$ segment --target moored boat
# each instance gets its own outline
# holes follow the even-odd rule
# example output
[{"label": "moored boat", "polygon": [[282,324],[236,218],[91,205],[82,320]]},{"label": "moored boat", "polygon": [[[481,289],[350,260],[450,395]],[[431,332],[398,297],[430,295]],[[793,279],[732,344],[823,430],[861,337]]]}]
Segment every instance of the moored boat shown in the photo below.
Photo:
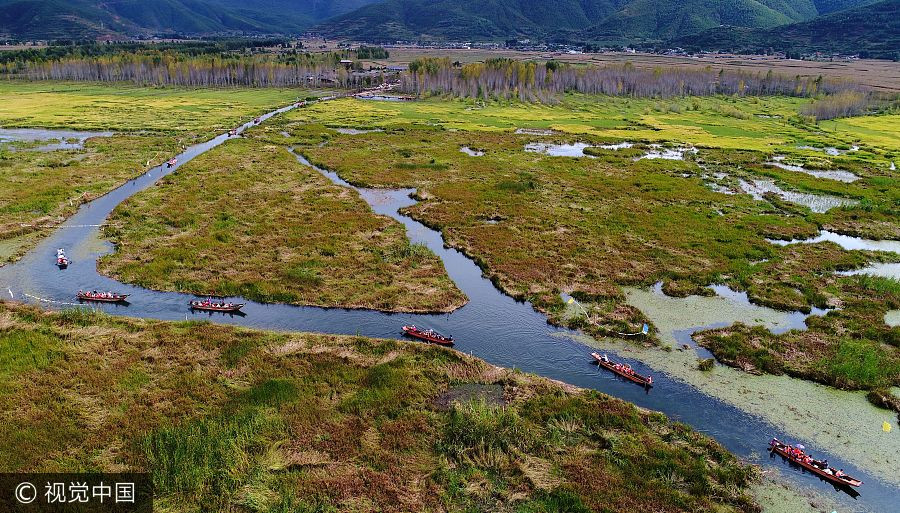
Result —
[{"label": "moored boat", "polygon": [[77,299],[81,301],[106,302],[111,303],[116,303],[125,302],[129,294],[119,294],[108,292],[104,293],[95,291],[89,292],[79,291],[76,295]]},{"label": "moored boat", "polygon": [[192,310],[208,311],[213,312],[223,312],[227,313],[232,312],[238,312],[246,304],[239,304],[221,301],[220,302],[208,300],[194,300],[189,302],[189,305]]},{"label": "moored boat", "polygon": [[168,168],[175,166],[177,163],[177,158],[174,157],[168,161],[167,162],[167,167],[170,167]]},{"label": "moored boat", "polygon": [[835,469],[828,466],[827,461],[819,461],[814,459],[803,451],[803,447],[799,446],[795,447],[784,443],[775,438],[770,441],[769,447],[772,452],[778,454],[793,464],[801,467],[806,470],[835,485],[844,486],[859,487],[863,482],[845,474],[841,469]]},{"label": "moored boat", "polygon": [[605,354],[603,356],[595,352],[590,354],[597,362],[601,366],[624,378],[648,388],[652,387],[652,377],[648,375],[644,376],[637,373],[633,370],[629,364],[620,363],[611,361]]},{"label": "moored boat", "polygon": [[431,329],[424,329],[417,327],[414,325],[406,325],[402,327],[402,331],[409,336],[430,342],[448,346],[454,345],[453,338],[450,336],[445,336]]}]

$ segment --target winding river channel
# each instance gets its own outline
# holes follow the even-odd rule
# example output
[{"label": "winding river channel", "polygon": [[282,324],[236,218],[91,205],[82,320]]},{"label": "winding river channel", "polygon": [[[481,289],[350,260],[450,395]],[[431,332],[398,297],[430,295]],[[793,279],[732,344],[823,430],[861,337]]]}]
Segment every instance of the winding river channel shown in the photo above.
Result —
[{"label": "winding river channel", "polygon": [[[450,277],[471,301],[453,313],[435,315],[393,314],[374,311],[267,304],[245,301],[244,316],[192,314],[186,305],[193,295],[152,291],[121,283],[97,273],[96,260],[114,249],[111,243],[102,239],[100,228],[115,207],[129,197],[155,184],[159,179],[199,155],[227,141],[229,135],[221,135],[209,141],[193,146],[178,156],[178,164],[172,168],[158,167],[87,204],[15,264],[0,268],[0,290],[16,300],[36,303],[46,308],[63,308],[72,302],[77,289],[111,290],[129,294],[130,305],[103,305],[97,307],[113,315],[169,320],[208,319],[213,322],[265,329],[365,335],[371,337],[400,338],[400,326],[407,323],[423,324],[454,336],[457,350],[472,354],[498,366],[516,368],[586,388],[592,388],[665,414],[717,439],[732,452],[788,478],[795,487],[827,496],[843,505],[841,510],[898,511],[900,485],[853,464],[850,450],[831,450],[801,436],[793,437],[759,414],[750,413],[641,361],[627,357],[628,351],[618,351],[620,358],[629,362],[638,372],[654,374],[655,388],[649,392],[599,369],[589,361],[593,348],[580,333],[554,327],[527,302],[519,302],[498,290],[474,262],[455,249],[446,247],[441,234],[397,211],[414,203],[411,190],[379,190],[354,188],[332,172],[317,169],[335,183],[356,190],[375,212],[392,218],[405,225],[410,241],[424,244],[441,258]],[[860,497],[853,498],[810,475],[791,470],[779,459],[770,459],[765,451],[772,436],[806,444],[809,450],[864,481]],[[73,263],[63,272],[55,267],[56,248],[65,248]],[[293,108],[286,107],[262,116],[263,120]],[[312,166],[301,154],[294,154],[303,165]],[[242,131],[254,125],[249,122],[238,129]],[[612,345],[608,353],[624,347]]]}]

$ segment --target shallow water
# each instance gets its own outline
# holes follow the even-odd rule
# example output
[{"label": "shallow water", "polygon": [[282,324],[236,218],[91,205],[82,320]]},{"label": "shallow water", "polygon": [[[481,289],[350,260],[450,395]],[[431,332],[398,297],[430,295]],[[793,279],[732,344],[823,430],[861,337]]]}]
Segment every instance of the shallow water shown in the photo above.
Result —
[{"label": "shallow water", "polygon": [[888,326],[893,327],[900,326],[900,310],[891,310],[886,313],[884,317],[884,321]]},{"label": "shallow water", "polygon": [[860,179],[857,175],[845,170],[813,170],[804,168],[803,166],[786,164],[778,161],[767,162],[768,165],[789,171],[804,173],[815,177],[834,180],[846,183],[851,183]]},{"label": "shallow water", "polygon": [[582,157],[595,158],[584,153],[584,150],[592,145],[585,143],[557,144],[536,142],[534,143],[529,143],[525,145],[525,151],[529,152],[546,154],[550,156],[565,157],[574,157],[578,158]]},{"label": "shallow water", "polygon": [[698,150],[692,147],[664,148],[660,145],[655,144],[651,145],[652,149],[637,159],[652,159],[675,160],[684,160],[685,154],[690,153],[696,154]]},{"label": "shallow water", "polygon": [[874,263],[864,268],[848,271],[838,272],[837,274],[845,276],[862,275],[867,275],[900,280],[900,263]]},{"label": "shallow water", "polygon": [[851,152],[855,152],[859,150],[859,146],[854,145],[848,150],[843,150],[833,147],[826,147],[822,148],[810,146],[799,146],[796,148],[800,149],[823,152],[831,156],[839,156],[839,155]]},{"label": "shallow water", "polygon": [[107,137],[112,136],[114,132],[102,131],[82,131],[58,129],[25,128],[9,129],[0,128],[0,143],[13,142],[58,141],[29,149],[33,151],[50,152],[48,151],[82,149],[86,140],[92,137]]},{"label": "shallow water", "polygon": [[[900,441],[897,437],[885,438],[880,426],[884,420],[896,425],[896,416],[886,416],[884,411],[868,403],[864,392],[848,392],[785,376],[756,376],[716,363],[712,372],[699,371],[698,359],[709,356],[705,350],[695,351],[696,345],[689,337],[695,331],[731,325],[737,322],[766,327],[771,330],[782,332],[791,325],[799,327],[802,317],[796,314],[747,304],[743,297],[724,296],[675,298],[667,296],[657,289],[626,288],[627,303],[637,307],[652,321],[664,343],[676,349],[686,343],[692,349],[667,352],[637,347],[629,348],[625,352],[659,371],[665,372],[696,387],[704,393],[764,418],[784,432],[794,436],[816,441],[816,452],[820,454],[822,447],[839,448],[856,463],[877,470],[881,476],[891,476],[892,487],[900,489],[900,478],[894,470],[900,463]],[[622,348],[621,343],[601,341],[597,343],[600,347]],[[777,430],[769,433],[777,437]]]},{"label": "shallow water", "polygon": [[[428,326],[456,337],[456,349],[480,357],[493,364],[534,373],[583,387],[593,388],[664,413],[718,439],[730,451],[766,466],[771,464],[767,458],[759,458],[771,435],[789,433],[810,447],[830,447],[827,458],[866,480],[865,501],[873,510],[884,509],[898,489],[894,476],[865,453],[836,444],[805,423],[784,425],[783,415],[771,416],[765,409],[743,406],[741,396],[736,398],[710,388],[711,393],[679,376],[684,370],[659,364],[658,359],[676,362],[672,355],[688,355],[684,352],[667,353],[655,348],[642,353],[640,361],[620,342],[609,351],[641,372],[651,371],[644,360],[663,373],[653,376],[657,386],[652,393],[601,371],[590,363],[591,347],[579,333],[551,326],[528,302],[519,302],[497,290],[474,263],[457,250],[446,247],[440,233],[398,213],[398,209],[415,204],[411,190],[354,189],[333,172],[318,170],[337,184],[356,190],[376,213],[391,217],[404,225],[411,242],[424,244],[442,259],[449,276],[470,299],[470,303],[448,315],[392,314],[374,311],[264,304],[233,298],[246,304],[244,317],[193,313],[186,306],[192,295],[151,291],[122,283],[96,273],[96,258],[111,251],[113,246],[101,239],[98,229],[84,226],[103,222],[116,205],[202,153],[226,141],[228,136],[221,136],[178,155],[178,165],[170,169],[154,167],[147,174],[86,205],[15,265],[0,268],[0,282],[16,299],[37,302],[46,308],[59,306],[32,298],[69,302],[75,290],[86,288],[130,293],[131,306],[97,305],[98,309],[112,314],[168,320],[202,319],[257,328],[399,338],[399,326],[410,322]],[[811,477],[798,475],[789,477],[795,484],[835,494],[828,486]],[[57,247],[64,247],[74,260],[69,269],[60,272],[53,264]],[[739,297],[717,298],[733,306],[742,320],[749,310]],[[827,403],[830,410],[837,404],[856,413],[857,405],[840,395]],[[711,324],[728,321],[706,307]],[[778,318],[774,325],[796,325],[796,320]],[[750,384],[764,383],[758,377],[740,376]],[[755,316],[782,315],[763,310]],[[691,352],[689,360],[696,364],[696,355]],[[867,419],[866,415],[853,415],[853,419]],[[877,471],[880,478],[862,469]],[[310,165],[299,155],[300,162]]]},{"label": "shallow water", "polygon": [[633,143],[627,142],[623,142],[615,144],[599,145],[595,146],[590,144],[580,142],[567,144],[560,144],[535,142],[526,144],[525,149],[526,152],[542,153],[551,156],[574,157],[578,158],[582,157],[595,158],[594,156],[584,153],[585,148],[593,147],[615,151],[632,147]]},{"label": "shallow water", "polygon": [[844,206],[855,205],[857,201],[850,199],[824,195],[817,195],[792,191],[786,191],[777,186],[772,180],[758,180],[746,181],[740,178],[739,183],[740,188],[746,193],[751,195],[755,199],[761,201],[765,200],[764,195],[767,193],[774,193],[780,197],[785,201],[808,207],[814,212],[819,213],[823,213],[833,208]]},{"label": "shallow water", "polygon": [[473,149],[467,146],[460,147],[460,151],[470,156],[475,157],[479,157],[485,155],[484,151],[478,150]]},{"label": "shallow water", "polygon": [[515,130],[515,134],[526,135],[533,135],[546,136],[553,135],[555,132],[549,129],[539,129],[523,128],[519,128]]},{"label": "shallow water", "polygon": [[334,130],[342,134],[349,135],[357,135],[378,132],[383,132],[383,129],[366,129],[344,128],[334,128]]},{"label": "shallow water", "polygon": [[633,147],[634,144],[630,142],[624,141],[624,142],[613,144],[599,145],[598,147],[602,149],[611,150],[615,150],[615,151],[623,149],[627,149]]},{"label": "shallow water", "polygon": [[826,230],[822,230],[818,236],[808,239],[799,239],[787,240],[767,239],[767,241],[775,245],[784,246],[795,244],[810,244],[828,241],[832,242],[847,250],[858,250],[881,251],[900,253],[900,241],[884,240],[872,240],[851,236],[839,234]]}]

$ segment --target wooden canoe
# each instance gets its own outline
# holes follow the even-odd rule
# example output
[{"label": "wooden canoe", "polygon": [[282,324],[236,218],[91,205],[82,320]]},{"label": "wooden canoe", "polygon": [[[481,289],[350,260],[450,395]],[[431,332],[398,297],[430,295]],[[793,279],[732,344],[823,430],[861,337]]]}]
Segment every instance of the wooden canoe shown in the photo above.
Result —
[{"label": "wooden canoe", "polygon": [[624,378],[646,387],[652,387],[652,376],[644,376],[632,371],[630,365],[626,364],[618,364],[610,360],[606,360],[602,356],[595,352],[590,355],[595,359],[599,366],[603,367]]},{"label": "wooden canoe", "polygon": [[214,312],[222,312],[229,313],[238,312],[245,304],[216,305],[212,303],[207,303],[200,301],[190,301],[189,305],[191,309],[196,310]]},{"label": "wooden canoe", "polygon": [[402,331],[408,336],[434,343],[447,346],[452,346],[454,343],[452,337],[442,335],[437,333],[432,330],[424,330],[412,325],[402,326]]},{"label": "wooden canoe", "polygon": [[863,482],[859,480],[845,475],[839,477],[834,474],[834,469],[830,469],[831,473],[827,472],[823,469],[804,460],[796,458],[788,453],[788,445],[775,439],[770,442],[770,450],[786,459],[793,464],[797,465],[827,481],[840,486],[846,486],[859,487]]},{"label": "wooden canoe", "polygon": [[77,293],[76,296],[80,301],[107,302],[108,303],[117,303],[126,301],[128,294],[114,294],[111,296],[105,297],[95,296],[91,294],[85,293]]}]

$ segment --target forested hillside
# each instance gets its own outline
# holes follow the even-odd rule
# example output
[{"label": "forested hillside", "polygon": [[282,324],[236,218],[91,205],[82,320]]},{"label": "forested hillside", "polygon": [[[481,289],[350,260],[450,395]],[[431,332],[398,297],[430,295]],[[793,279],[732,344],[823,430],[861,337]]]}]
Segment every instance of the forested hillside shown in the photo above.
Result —
[{"label": "forested hillside", "polygon": [[190,35],[296,35],[309,30],[333,38],[381,42],[407,40],[499,41],[512,38],[605,45],[672,44],[698,49],[734,48],[758,51],[771,47],[816,49],[854,53],[862,51],[877,57],[892,56],[897,47],[896,2],[889,1],[872,5],[872,0],[118,0],[109,3],[98,0],[0,0],[0,36],[16,39],[85,39],[179,34]]},{"label": "forested hillside", "polygon": [[830,14],[811,21],[793,24],[772,29],[752,29],[718,28],[695,35],[677,39],[672,43],[690,50],[720,50],[744,53],[760,53],[773,50],[785,52],[791,55],[801,55],[815,52],[857,54],[863,57],[900,60],[900,0],[887,0],[882,2]]},{"label": "forested hillside", "polygon": [[549,0],[388,0],[367,6],[319,25],[316,29],[332,36],[375,41],[434,39],[499,39],[513,37],[524,37],[624,44],[642,41],[659,41],[695,33],[723,25],[766,28],[811,19],[823,13],[868,3],[869,0]]},{"label": "forested hillside", "polygon": [[315,23],[366,5],[374,0],[120,0],[113,2],[103,2],[96,0],[0,0],[0,36],[43,39],[64,38],[91,38],[109,35],[143,35],[161,33],[206,34],[241,33],[284,34],[298,33]]}]

